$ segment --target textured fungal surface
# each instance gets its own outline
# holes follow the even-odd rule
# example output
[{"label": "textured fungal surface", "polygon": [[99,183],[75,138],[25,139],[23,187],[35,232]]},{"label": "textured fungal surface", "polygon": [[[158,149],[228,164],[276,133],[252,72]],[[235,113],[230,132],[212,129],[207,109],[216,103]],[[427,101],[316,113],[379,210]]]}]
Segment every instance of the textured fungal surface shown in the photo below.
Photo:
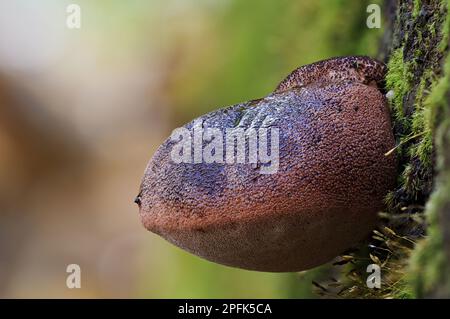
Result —
[{"label": "textured fungal surface", "polygon": [[299,68],[286,78],[273,93],[265,98],[227,107],[207,114],[184,126],[191,131],[198,122],[205,128],[216,128],[223,132],[228,128],[277,128],[279,132],[279,167],[275,174],[261,174],[260,166],[266,164],[188,163],[176,163],[170,158],[175,141],[168,139],[160,146],[148,165],[137,200],[142,221],[146,228],[182,248],[206,259],[230,266],[263,271],[298,271],[314,267],[330,260],[365,237],[375,225],[378,211],[382,208],[383,198],[396,182],[396,162],[394,156],[384,156],[394,145],[389,112],[385,98],[378,87],[384,76],[385,68],[381,63],[366,57],[345,57],[331,59]]},{"label": "textured fungal surface", "polygon": [[376,60],[366,57],[355,57],[351,56],[325,60],[303,66],[295,70],[280,83],[275,91],[278,92],[290,89],[291,88],[304,86],[315,83],[319,83],[323,85],[330,83],[349,82],[357,82],[370,85],[380,85],[383,81],[387,70],[384,64]]}]

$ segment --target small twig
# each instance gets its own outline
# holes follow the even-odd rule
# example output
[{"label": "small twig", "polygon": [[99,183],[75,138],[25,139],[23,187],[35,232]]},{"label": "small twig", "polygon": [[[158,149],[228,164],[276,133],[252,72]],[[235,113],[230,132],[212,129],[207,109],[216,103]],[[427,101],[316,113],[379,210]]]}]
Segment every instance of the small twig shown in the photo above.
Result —
[{"label": "small twig", "polygon": [[413,139],[423,135],[429,131],[427,130],[422,132],[421,132],[407,138],[406,140],[402,141],[396,146],[390,150],[386,153],[383,155],[387,156],[391,155],[397,148]]}]

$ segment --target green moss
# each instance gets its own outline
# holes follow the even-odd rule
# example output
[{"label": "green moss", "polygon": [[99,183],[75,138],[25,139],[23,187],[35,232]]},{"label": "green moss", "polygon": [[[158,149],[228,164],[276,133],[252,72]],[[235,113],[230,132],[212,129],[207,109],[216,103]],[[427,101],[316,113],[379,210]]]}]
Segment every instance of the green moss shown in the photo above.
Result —
[{"label": "green moss", "polygon": [[438,214],[440,207],[448,201],[448,195],[450,192],[450,184],[439,187],[430,199],[427,208],[427,219],[429,223],[427,238],[418,243],[410,259],[408,274],[408,281],[416,298],[422,298],[428,294],[436,285],[442,277],[442,273],[446,271],[445,258],[444,252],[442,248],[442,236],[439,224]]},{"label": "green moss", "polygon": [[432,37],[435,37],[436,35],[436,25],[434,21],[433,23],[429,24],[429,25],[428,29],[431,34]]},{"label": "green moss", "polygon": [[426,70],[421,79],[417,88],[414,106],[415,111],[411,119],[411,134],[414,136],[419,136],[421,137],[416,144],[412,145],[409,150],[409,156],[412,158],[418,158],[425,167],[430,167],[432,164],[433,141],[432,134],[432,128],[433,124],[430,120],[430,115],[431,105],[427,102],[429,97],[429,87],[433,86],[435,82],[433,70]]},{"label": "green moss", "polygon": [[[413,116],[412,121],[412,130],[414,134],[424,133],[421,141],[412,148],[411,156],[417,156],[425,166],[430,166],[433,147],[433,137],[435,130],[438,109],[443,107],[446,102],[445,96],[450,88],[450,79],[448,75],[450,68],[450,60],[447,59],[444,69],[445,75],[438,81],[433,78],[433,73],[427,72],[422,79],[416,99],[416,111]],[[425,84],[427,81],[431,83],[431,91],[424,99],[423,94],[426,87]]]},{"label": "green moss", "polygon": [[395,198],[395,193],[392,191],[391,191],[385,196],[384,201],[384,202],[388,210],[393,210],[396,203]]},{"label": "green moss", "polygon": [[[442,86],[449,81],[444,79],[438,83],[436,76],[437,66],[432,64],[423,70],[419,81],[414,78],[415,70],[420,70],[423,59],[424,52],[436,51],[436,41],[437,35],[436,31],[438,18],[425,26],[429,32],[425,33],[417,26],[411,32],[406,34],[404,43],[408,42],[408,36],[414,36],[415,47],[413,57],[406,62],[404,56],[404,45],[393,52],[388,63],[388,73],[386,78],[387,88],[394,91],[393,105],[394,121],[402,127],[402,133],[396,137],[402,147],[398,147],[397,154],[405,154],[412,160],[419,159],[422,170],[432,166],[433,148],[433,122],[436,117],[435,110],[436,100],[440,100],[447,88]],[[446,46],[447,36],[450,25],[449,12],[444,22],[438,23],[440,27],[441,39],[439,43],[440,48]],[[406,94],[411,94],[414,98],[413,111],[411,115],[406,116],[404,103]],[[416,14],[420,11],[421,1],[414,1],[414,10]],[[446,11],[445,3],[436,5],[442,13]],[[413,169],[405,169],[404,174],[414,173]]]},{"label": "green moss", "polygon": [[[413,252],[409,262],[408,281],[415,297],[450,296],[450,281],[448,277],[450,272],[450,266],[446,261],[441,225],[441,217],[440,212],[448,210],[450,189],[450,169],[443,164],[447,145],[443,145],[444,135],[450,131],[450,120],[447,108],[448,102],[447,95],[450,90],[450,55],[447,55],[443,69],[443,76],[437,80],[430,75],[422,78],[431,82],[431,89],[425,98],[419,95],[417,101],[421,107],[418,114],[414,120],[413,127],[414,131],[425,131],[426,133],[416,151],[416,155],[430,154],[434,136],[437,151],[436,158],[437,180],[434,191],[427,203],[425,215],[428,223],[426,238],[420,241]],[[442,52],[447,49],[450,29],[450,13],[448,10],[446,19],[441,30],[442,37],[438,50]],[[423,93],[426,86],[421,86]],[[441,6],[441,10],[445,3],[444,1]],[[441,119],[441,123],[437,122]]]},{"label": "green moss", "polygon": [[430,94],[428,96],[425,101],[426,108],[426,112],[424,113],[426,125],[431,129],[435,127],[436,123],[437,113],[438,108],[444,108],[446,103],[446,95],[450,87],[450,57],[447,57],[444,66],[444,76],[437,81],[433,87]]},{"label": "green moss", "polygon": [[419,16],[421,5],[421,0],[414,0],[413,6],[414,4],[413,11],[413,18],[417,18],[418,14]]},{"label": "green moss", "polygon": [[447,9],[450,8],[450,4],[445,1],[443,1],[441,5],[441,10],[443,11],[447,10],[447,15],[444,24],[443,28],[441,29],[442,39],[440,43],[439,48],[440,52],[444,52],[447,49],[449,40],[450,26],[450,10]]},{"label": "green moss", "polygon": [[406,93],[410,90],[411,86],[412,74],[410,70],[410,63],[405,63],[403,55],[403,48],[399,48],[394,51],[389,60],[388,65],[388,72],[386,78],[386,85],[389,90],[393,90],[394,94],[393,103],[394,115],[396,120],[400,121],[403,125],[407,125],[408,123],[404,113],[403,104],[403,99]]},{"label": "green moss", "polygon": [[[418,244],[410,260],[409,269],[409,281],[416,297],[423,297],[435,293],[443,293],[434,291],[436,286],[444,281],[444,294],[448,296],[450,293],[450,282],[449,278],[445,278],[450,272],[450,266],[446,262],[439,212],[446,209],[446,205],[449,205],[448,193],[450,195],[450,171],[448,167],[444,167],[443,163],[447,146],[441,144],[444,139],[443,134],[450,132],[450,121],[448,112],[446,108],[448,102],[446,95],[450,89],[450,54],[446,60],[444,68],[444,76],[435,84],[426,100],[426,123],[438,137],[436,140],[438,152],[437,153],[437,163],[438,175],[436,188],[427,204],[426,213],[427,220],[429,225],[427,237]],[[440,124],[438,129],[435,128],[435,124],[436,118],[445,118],[446,120]]]}]

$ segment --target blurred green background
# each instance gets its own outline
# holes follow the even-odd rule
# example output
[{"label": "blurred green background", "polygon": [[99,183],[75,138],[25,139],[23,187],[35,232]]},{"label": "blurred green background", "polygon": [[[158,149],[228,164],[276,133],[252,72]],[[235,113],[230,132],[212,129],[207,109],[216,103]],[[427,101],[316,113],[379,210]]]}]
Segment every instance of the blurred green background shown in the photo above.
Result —
[{"label": "blurred green background", "polygon": [[[282,298],[311,297],[312,280],[322,269],[299,274],[276,274],[244,271],[214,264],[195,257],[167,243],[141,226],[137,208],[133,203],[146,164],[157,147],[174,128],[208,111],[224,106],[264,96],[272,91],[280,80],[298,66],[334,56],[359,54],[376,56],[382,30],[366,28],[367,5],[378,1],[332,0],[309,1],[291,0],[247,0],[57,1],[0,1],[0,297],[58,297],[231,298]],[[66,266],[72,263],[80,264],[82,271],[82,288],[70,290],[66,286]],[[68,29],[66,8],[72,2],[81,6],[81,29]]]}]

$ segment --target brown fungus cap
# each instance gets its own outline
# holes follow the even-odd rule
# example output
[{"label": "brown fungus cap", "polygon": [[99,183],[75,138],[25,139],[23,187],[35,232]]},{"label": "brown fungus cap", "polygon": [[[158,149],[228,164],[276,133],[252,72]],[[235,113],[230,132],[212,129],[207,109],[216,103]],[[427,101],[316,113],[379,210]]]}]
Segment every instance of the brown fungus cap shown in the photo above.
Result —
[{"label": "brown fungus cap", "polygon": [[138,198],[141,219],[146,228],[185,250],[209,260],[226,265],[253,270],[279,272],[305,270],[327,262],[364,238],[375,225],[378,211],[383,208],[383,197],[394,185],[396,177],[396,162],[393,156],[385,156],[386,152],[395,146],[386,99],[377,86],[383,79],[386,67],[381,63],[366,57],[342,57],[319,62],[299,68],[280,84],[276,91],[266,98],[232,106],[209,113],[184,126],[192,131],[195,123],[202,123],[203,128],[217,128],[224,133],[227,128],[263,127],[269,118],[270,127],[279,129],[279,168],[275,174],[261,174],[258,165],[217,163],[175,163],[170,157],[175,141],[168,139],[160,146],[147,167]]}]

